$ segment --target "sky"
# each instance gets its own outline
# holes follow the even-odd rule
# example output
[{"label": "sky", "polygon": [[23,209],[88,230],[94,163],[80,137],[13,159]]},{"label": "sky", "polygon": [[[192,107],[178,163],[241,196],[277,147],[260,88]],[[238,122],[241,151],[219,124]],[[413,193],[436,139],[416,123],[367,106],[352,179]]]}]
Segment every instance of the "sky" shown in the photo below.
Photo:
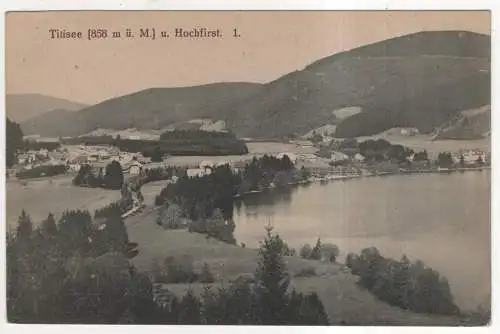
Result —
[{"label": "sky", "polygon": [[[214,11],[196,12],[88,12],[11,12],[6,15],[6,94],[35,93],[91,104],[152,87],[170,87],[187,86],[217,82],[268,82],[290,72],[301,69],[314,61],[338,52],[401,35],[422,31],[443,30],[465,30],[486,34],[490,33],[490,13],[486,11],[467,12],[437,11],[384,11],[374,12],[362,11],[300,12],[296,11],[270,12],[218,12]],[[137,35],[140,28],[155,28],[157,32],[166,31],[172,36],[166,39],[129,38],[97,40],[86,40],[88,29],[95,28],[121,32],[123,37],[127,28]],[[221,29],[222,39],[175,39],[173,35],[176,28],[189,29],[198,28]],[[82,33],[83,39],[51,39],[49,29],[64,29]],[[233,37],[233,28],[238,28],[239,38]]]}]

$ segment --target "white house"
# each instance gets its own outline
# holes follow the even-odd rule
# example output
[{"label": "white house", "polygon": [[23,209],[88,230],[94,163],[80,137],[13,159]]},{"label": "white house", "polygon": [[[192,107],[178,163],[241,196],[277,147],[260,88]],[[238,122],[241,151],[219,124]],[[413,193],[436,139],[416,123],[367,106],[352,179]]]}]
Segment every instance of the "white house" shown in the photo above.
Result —
[{"label": "white house", "polygon": [[198,177],[202,177],[209,174],[207,174],[207,169],[203,168],[189,168],[191,169],[187,169],[187,176],[191,178]]},{"label": "white house", "polygon": [[236,161],[232,164],[231,168],[232,166],[233,173],[237,174],[238,173],[244,171],[245,167],[246,167],[247,163],[246,161]]},{"label": "white house", "polygon": [[292,153],[279,153],[276,157],[276,158],[281,159],[283,159],[285,155],[288,156],[288,157],[293,164],[297,164],[296,163],[298,159],[297,155]]},{"label": "white house", "polygon": [[366,159],[365,158],[362,154],[358,153],[356,153],[353,158],[353,159],[358,162],[362,162]]},{"label": "white house", "polygon": [[130,165],[129,169],[129,173],[131,176],[135,176],[140,175],[140,174],[142,170],[142,164],[138,161],[134,160]]},{"label": "white house", "polygon": [[332,152],[330,160],[333,162],[344,161],[349,159],[349,157],[345,154],[341,152],[335,151],[333,152]]},{"label": "white house", "polygon": [[199,166],[202,169],[207,169],[212,168],[214,167],[214,163],[210,161],[202,161]]},{"label": "white house", "polygon": [[467,150],[453,155],[453,159],[455,163],[459,163],[461,162],[461,158],[463,155],[464,164],[468,165],[476,163],[478,159],[480,159],[484,162],[485,162],[487,157],[485,152],[484,152],[480,150]]}]

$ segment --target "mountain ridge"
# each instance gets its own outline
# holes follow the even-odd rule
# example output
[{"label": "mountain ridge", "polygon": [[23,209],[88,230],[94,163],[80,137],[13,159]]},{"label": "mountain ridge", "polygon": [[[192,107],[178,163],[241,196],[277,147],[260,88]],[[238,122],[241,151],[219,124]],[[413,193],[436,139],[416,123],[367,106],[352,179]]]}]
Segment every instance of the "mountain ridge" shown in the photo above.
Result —
[{"label": "mountain ridge", "polygon": [[[461,105],[454,102],[452,97],[465,92],[472,96],[469,101],[463,101],[464,107],[471,108],[489,104],[490,76],[490,36],[464,31],[434,31],[414,33],[377,42],[328,56],[313,62],[302,69],[291,72],[265,84],[235,82],[231,83],[214,83],[196,86],[165,88],[149,88],[99,103],[62,118],[63,127],[53,128],[54,120],[41,121],[44,134],[54,136],[57,131],[72,135],[87,133],[98,128],[131,128],[156,129],[198,118],[208,118],[214,121],[224,121],[228,128],[241,137],[277,138],[292,134],[302,134],[326,124],[335,124],[341,136],[370,135],[373,123],[381,123],[374,127],[375,131],[383,131],[396,125],[415,127],[424,132],[430,132],[448,117],[460,112]],[[336,119],[333,110],[353,106],[360,107],[362,112],[343,119]],[[439,97],[442,89],[445,95],[447,99]]]},{"label": "mountain ridge", "polygon": [[77,111],[88,106],[86,104],[73,101],[63,98],[34,93],[24,93],[22,94],[6,94],[6,115],[12,120],[19,122],[23,122],[42,115],[53,110],[66,110],[69,112]]}]

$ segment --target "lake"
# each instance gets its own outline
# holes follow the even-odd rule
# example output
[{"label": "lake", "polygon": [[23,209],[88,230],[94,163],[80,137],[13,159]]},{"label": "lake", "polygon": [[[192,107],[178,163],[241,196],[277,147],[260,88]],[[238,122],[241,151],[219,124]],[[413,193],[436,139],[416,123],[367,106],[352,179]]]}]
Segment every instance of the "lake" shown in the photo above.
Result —
[{"label": "lake", "polygon": [[245,243],[247,247],[257,247],[265,234],[264,226],[271,224],[284,240],[298,251],[304,243],[314,244],[319,236],[323,242],[330,242],[339,246],[341,253],[338,261],[343,262],[348,252],[360,253],[361,249],[373,246],[378,248],[382,255],[398,259],[405,253],[412,261],[419,259],[448,278],[456,302],[461,308],[470,309],[489,300],[491,288],[491,264],[490,203],[491,171],[475,171],[471,172],[444,174],[402,175],[335,181],[325,184],[316,183],[285,190],[271,190],[264,193],[250,195],[237,202],[234,215],[236,224],[235,236],[239,243]]}]

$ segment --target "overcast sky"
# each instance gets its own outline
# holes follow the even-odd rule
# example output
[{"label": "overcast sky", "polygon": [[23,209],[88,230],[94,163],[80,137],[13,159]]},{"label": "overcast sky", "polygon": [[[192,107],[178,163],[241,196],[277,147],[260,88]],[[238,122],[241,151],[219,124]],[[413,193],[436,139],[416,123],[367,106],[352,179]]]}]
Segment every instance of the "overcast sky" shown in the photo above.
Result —
[{"label": "overcast sky", "polygon": [[[6,93],[38,93],[86,103],[93,103],[151,87],[175,87],[225,81],[269,82],[282,75],[302,68],[316,60],[347,49],[401,35],[426,30],[465,30],[490,34],[490,17],[488,12],[422,12],[80,12],[8,13],[6,20]],[[196,28],[221,29],[224,38],[217,40],[184,40],[170,38],[166,40],[128,39],[99,41],[50,39],[48,30],[52,28],[83,32],[85,38],[88,28],[102,28],[123,32],[130,27],[134,33],[140,28],[149,28],[171,32],[176,28]],[[233,28],[238,28],[241,38],[232,38]]]}]

